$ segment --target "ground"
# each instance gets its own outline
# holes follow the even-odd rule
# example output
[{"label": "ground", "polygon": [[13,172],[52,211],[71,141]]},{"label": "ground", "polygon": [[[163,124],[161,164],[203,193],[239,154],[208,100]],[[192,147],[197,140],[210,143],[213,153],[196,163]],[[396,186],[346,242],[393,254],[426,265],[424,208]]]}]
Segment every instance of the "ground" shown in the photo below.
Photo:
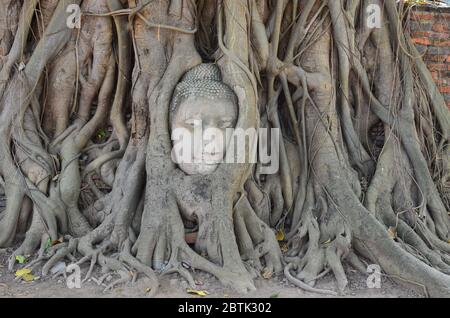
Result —
[{"label": "ground", "polygon": [[[70,289],[66,287],[65,279],[61,277],[56,279],[48,278],[29,283],[15,280],[13,274],[7,271],[7,260],[10,249],[0,252],[0,298],[6,297],[33,298],[109,298],[113,297],[124,298],[130,297],[141,298],[147,297],[147,279],[141,278],[134,284],[121,285],[108,292],[103,292],[104,287],[98,285],[91,280],[83,284],[81,289]],[[210,294],[206,297],[219,298],[289,298],[312,298],[325,296],[303,291],[286,282],[284,278],[274,278],[270,280],[261,279],[256,281],[257,290],[246,295],[238,294],[229,289],[225,288],[213,276],[202,273],[196,273],[195,278],[199,283],[199,290],[205,290]],[[355,271],[349,267],[345,267],[346,272],[349,278],[349,285],[345,295],[340,297],[351,298],[409,298],[424,297],[414,291],[399,285],[387,277],[382,277],[381,289],[370,289],[366,287],[366,276]],[[198,297],[186,293],[187,285],[178,275],[169,275],[161,279],[161,286],[156,298],[191,298]],[[335,280],[330,274],[319,280],[317,287],[323,289],[335,289]],[[100,277],[99,272],[93,277]],[[82,267],[82,271],[86,272],[86,268]]]}]

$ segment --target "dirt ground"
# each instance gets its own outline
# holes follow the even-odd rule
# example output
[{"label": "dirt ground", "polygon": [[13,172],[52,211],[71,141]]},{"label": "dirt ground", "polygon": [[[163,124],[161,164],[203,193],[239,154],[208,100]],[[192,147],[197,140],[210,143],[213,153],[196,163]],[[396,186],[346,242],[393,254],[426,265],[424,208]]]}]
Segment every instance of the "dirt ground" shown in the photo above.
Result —
[{"label": "dirt ground", "polygon": [[[68,289],[64,277],[54,278],[41,278],[33,282],[26,282],[15,279],[14,274],[7,271],[7,261],[12,249],[0,250],[0,298],[9,297],[29,298],[111,298],[115,297],[124,298],[130,297],[137,298],[147,297],[148,282],[146,278],[140,278],[133,284],[120,285],[108,292],[103,292],[105,287],[97,285],[93,280],[88,281],[82,285],[80,289]],[[269,280],[260,279],[256,281],[257,291],[245,295],[239,294],[230,289],[224,287],[213,277],[204,273],[195,273],[194,277],[199,284],[198,290],[204,290],[210,294],[205,297],[222,298],[314,298],[324,296],[313,293],[306,292],[288,283],[282,278],[273,278]],[[369,289],[366,284],[367,276],[357,272],[350,268],[346,268],[349,280],[349,286],[344,297],[351,298],[399,298],[424,297],[414,291],[399,285],[386,277],[382,278],[380,289]],[[156,297],[163,298],[187,298],[198,297],[187,293],[187,283],[176,274],[162,277],[160,289]],[[316,287],[324,289],[335,289],[335,281],[331,275],[327,275],[319,281]],[[81,268],[83,273],[87,272],[87,264]],[[92,277],[100,277],[101,275],[98,270]]]}]

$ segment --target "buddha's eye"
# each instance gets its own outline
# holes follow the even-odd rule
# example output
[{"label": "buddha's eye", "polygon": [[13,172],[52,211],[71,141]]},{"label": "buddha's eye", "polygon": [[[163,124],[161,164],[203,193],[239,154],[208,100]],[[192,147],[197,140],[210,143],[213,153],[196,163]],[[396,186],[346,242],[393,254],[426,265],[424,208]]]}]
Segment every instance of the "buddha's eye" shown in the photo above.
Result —
[{"label": "buddha's eye", "polygon": [[192,128],[201,126],[202,122],[201,120],[195,119],[189,119],[185,121],[185,124],[188,126],[192,127]]},{"label": "buddha's eye", "polygon": [[218,122],[218,128],[230,128],[234,125],[233,124],[232,120],[222,120]]}]

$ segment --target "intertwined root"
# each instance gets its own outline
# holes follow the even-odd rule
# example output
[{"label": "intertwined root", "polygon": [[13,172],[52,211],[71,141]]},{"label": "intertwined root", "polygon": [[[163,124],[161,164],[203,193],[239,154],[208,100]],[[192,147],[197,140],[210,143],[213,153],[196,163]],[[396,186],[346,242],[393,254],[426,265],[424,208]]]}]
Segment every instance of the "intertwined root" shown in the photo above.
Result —
[{"label": "intertwined root", "polygon": [[[150,264],[164,275],[176,272],[186,279],[191,286],[195,288],[195,281],[189,269],[198,269],[212,274],[217,277],[222,284],[244,293],[255,290],[252,277],[245,268],[239,255],[236,244],[232,237],[233,236],[232,227],[228,226],[221,222],[214,224],[210,231],[219,241],[211,240],[211,235],[198,245],[207,245],[215,241],[215,248],[224,257],[219,259],[215,257],[214,262],[207,259],[209,255],[202,256],[192,249],[185,241],[185,229],[180,215],[177,208],[173,209],[152,210],[149,216],[144,214],[143,222],[148,225],[143,227],[135,245],[137,258],[144,264]],[[150,218],[158,221],[150,222]],[[211,252],[211,247],[205,250]],[[220,254],[211,254],[216,256]]]},{"label": "intertwined root", "polygon": [[[0,246],[10,246],[15,238],[26,233],[25,239],[11,257],[8,266],[12,271],[18,256],[38,256],[26,265],[34,269],[42,265],[42,274],[47,276],[55,265],[66,258],[75,264],[91,263],[84,280],[91,278],[97,264],[105,273],[98,281],[101,285],[111,273],[120,277],[104,287],[108,290],[143,274],[151,280],[152,294],[157,291],[157,278],[151,267],[164,274],[178,272],[195,288],[191,268],[200,269],[215,275],[223,284],[244,292],[254,289],[253,278],[281,273],[285,264],[272,228],[285,223],[291,227],[285,277],[304,290],[335,295],[334,291],[322,291],[313,287],[316,281],[331,271],[336,276],[338,293],[344,292],[348,282],[341,263],[346,260],[361,271],[365,268],[355,253],[381,265],[390,275],[426,288],[431,295],[449,296],[450,259],[447,178],[449,112],[431,77],[401,25],[403,7],[392,0],[370,1],[384,7],[384,27],[367,31],[358,15],[364,1],[353,1],[354,6],[347,6],[345,0],[277,2],[273,9],[265,0],[251,6],[245,1],[139,1],[138,7],[122,10],[123,0],[83,0],[83,11],[89,11],[77,33],[66,28],[65,3],[81,4],[77,1],[39,1],[43,30],[31,30],[38,1],[23,1],[23,14],[19,14],[21,1],[2,1],[7,10],[0,10],[0,29],[0,185],[7,196],[7,208],[0,216]],[[211,199],[229,201],[202,211],[199,236],[194,250],[185,241],[181,217],[182,203],[167,197],[176,186],[170,187],[173,166],[170,158],[169,103],[175,85],[186,71],[202,62],[196,47],[222,67],[224,79],[239,96],[239,123],[245,128],[259,126],[259,116],[267,127],[281,128],[280,173],[269,177],[262,190],[255,184],[250,165],[223,169],[219,179],[226,180],[215,189]],[[84,180],[98,201],[81,214],[80,194],[84,189]],[[109,114],[112,133],[106,144],[95,144],[93,140]],[[368,133],[375,125],[383,130],[376,155],[368,156],[375,140],[367,140]],[[128,128],[125,121],[127,89],[132,88],[132,114]],[[106,196],[92,180],[96,174],[113,190]],[[135,50],[135,70],[131,77],[131,41]],[[291,161],[289,147],[298,155]],[[200,22],[199,30],[195,30],[194,20]],[[87,167],[80,159],[88,156]],[[218,8],[217,20],[212,19]]]},{"label": "intertwined root", "polygon": [[[129,239],[124,242],[120,252],[107,256],[114,247],[112,243],[106,240],[94,248],[88,237],[84,237],[80,239],[74,239],[70,237],[65,237],[66,241],[50,248],[25,266],[32,270],[44,262],[41,272],[45,278],[57,264],[67,258],[75,265],[80,266],[87,262],[91,263],[81,282],[83,283],[91,279],[99,285],[105,286],[104,293],[114,288],[118,285],[132,282],[134,283],[140,274],[144,275],[150,280],[148,296],[152,297],[157,293],[159,286],[158,280],[155,273],[150,267],[143,264],[131,254],[131,242]],[[102,276],[96,279],[93,275],[96,264],[101,267]],[[66,267],[59,269],[57,273],[52,273],[54,278],[60,275],[66,275]],[[117,275],[120,277],[108,284],[104,283],[105,279],[114,277],[112,276]],[[78,259],[74,256],[77,252],[81,252],[85,255]]]},{"label": "intertwined root", "polygon": [[337,281],[337,288],[339,293],[343,293],[348,283],[347,278],[342,265],[342,261],[349,255],[351,246],[351,233],[335,215],[328,223],[321,224],[312,213],[312,210],[307,210],[304,214],[297,228],[292,231],[289,236],[290,251],[285,259],[289,264],[284,271],[286,277],[290,282],[304,290],[324,294],[337,295],[336,292],[314,288],[316,281],[331,271],[334,275]]},{"label": "intertwined root", "polygon": [[[246,197],[241,197],[235,207],[234,218],[234,226],[239,249],[242,259],[254,269],[258,270],[257,276],[260,276],[263,272],[265,277],[271,277],[272,275],[281,273],[283,269],[281,252],[279,244],[272,229],[257,216],[250,203]],[[261,263],[262,259],[264,262],[264,269]]]}]

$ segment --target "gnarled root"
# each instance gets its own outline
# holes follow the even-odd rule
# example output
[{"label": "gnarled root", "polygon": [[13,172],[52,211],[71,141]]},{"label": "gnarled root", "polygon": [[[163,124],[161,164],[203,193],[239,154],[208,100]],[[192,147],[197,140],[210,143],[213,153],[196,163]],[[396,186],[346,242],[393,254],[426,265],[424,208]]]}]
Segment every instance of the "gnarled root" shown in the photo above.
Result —
[{"label": "gnarled root", "polygon": [[[232,227],[220,222],[215,224],[214,234],[217,239],[216,244],[217,252],[222,256],[221,260],[224,264],[217,264],[212,262],[201,256],[191,249],[185,240],[184,233],[184,226],[173,198],[168,197],[164,205],[166,208],[161,207],[154,209],[148,214],[144,213],[143,224],[140,234],[135,246],[137,250],[137,258],[145,264],[152,264],[155,269],[165,272],[179,272],[191,285],[194,281],[190,274],[185,268],[195,268],[212,274],[218,278],[221,283],[238,291],[244,293],[255,290],[251,275],[245,268],[237,251],[235,241],[228,236],[233,233]],[[218,256],[219,254],[212,254]]]},{"label": "gnarled root", "polygon": [[264,273],[266,277],[281,273],[283,269],[281,251],[273,230],[265,223],[259,219],[249,202],[246,196],[242,196],[238,201],[235,207],[234,217],[235,231],[238,244],[242,259],[250,263],[255,268],[261,272],[263,270],[260,259],[264,259]]}]

